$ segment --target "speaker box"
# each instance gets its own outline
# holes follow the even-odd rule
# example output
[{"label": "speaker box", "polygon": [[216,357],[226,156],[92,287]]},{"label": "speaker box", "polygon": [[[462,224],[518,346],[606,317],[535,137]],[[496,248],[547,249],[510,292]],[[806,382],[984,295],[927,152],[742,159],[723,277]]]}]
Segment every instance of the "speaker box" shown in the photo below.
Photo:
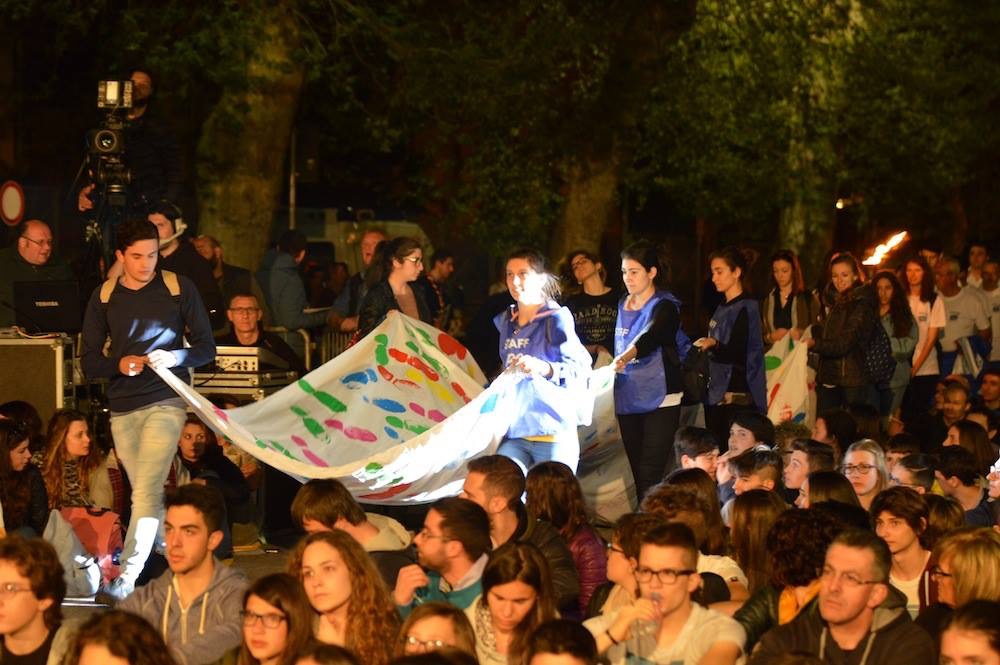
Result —
[{"label": "speaker box", "polygon": [[44,427],[56,409],[75,406],[72,365],[73,357],[73,344],[68,336],[61,337],[34,339],[12,338],[0,338],[0,403],[15,400],[23,400],[30,403],[39,411]]}]

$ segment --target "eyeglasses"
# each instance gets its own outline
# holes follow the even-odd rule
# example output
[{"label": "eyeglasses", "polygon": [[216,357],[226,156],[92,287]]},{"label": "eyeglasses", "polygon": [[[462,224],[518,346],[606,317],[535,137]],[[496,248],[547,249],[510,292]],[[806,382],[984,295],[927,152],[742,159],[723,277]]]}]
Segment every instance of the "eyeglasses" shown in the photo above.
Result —
[{"label": "eyeglasses", "polygon": [[443,640],[421,640],[413,635],[408,635],[403,638],[403,641],[406,645],[419,648],[425,651],[433,651],[448,646]]},{"label": "eyeglasses", "polygon": [[671,585],[675,583],[679,577],[691,575],[698,571],[691,569],[684,569],[680,570],[672,569],[653,570],[645,567],[640,567],[635,570],[635,576],[638,582],[647,583],[651,581],[654,577],[663,585]]},{"label": "eyeglasses", "polygon": [[409,261],[416,265],[420,264],[424,264],[423,263],[422,257],[406,257],[401,260],[405,261]]},{"label": "eyeglasses", "polygon": [[231,308],[228,310],[236,315],[254,315],[261,310],[255,307],[246,307],[242,308]]},{"label": "eyeglasses", "polygon": [[247,627],[252,627],[259,621],[263,624],[265,628],[273,629],[278,627],[286,619],[285,615],[276,613],[260,614],[248,611],[242,611],[241,614],[243,625]]},{"label": "eyeglasses", "polygon": [[946,578],[952,578],[954,574],[948,573],[943,570],[938,566],[934,566],[930,572],[931,577],[937,579]]},{"label": "eyeglasses", "polygon": [[416,535],[423,539],[440,539],[445,542],[448,542],[454,539],[449,537],[442,534],[433,534],[425,527],[421,530]]},{"label": "eyeglasses", "polygon": [[21,592],[31,592],[33,591],[31,587],[23,587],[17,584],[8,582],[9,583],[0,584],[0,597],[6,598]]},{"label": "eyeglasses", "polygon": [[862,475],[866,475],[876,468],[874,465],[868,464],[860,464],[856,465],[843,465],[839,468],[844,475],[852,475],[857,474]]},{"label": "eyeglasses", "polygon": [[610,542],[606,543],[606,549],[608,553],[614,552],[625,556],[625,552],[621,548],[617,547]]},{"label": "eyeglasses", "polygon": [[839,578],[845,587],[856,588],[867,585],[881,584],[884,581],[876,580],[863,580],[858,575],[849,572],[840,574],[829,566],[825,566],[820,572],[820,579],[827,583]]},{"label": "eyeglasses", "polygon": [[39,240],[31,238],[25,235],[19,236],[28,241],[41,247],[52,247],[53,243],[51,239],[47,239]]}]

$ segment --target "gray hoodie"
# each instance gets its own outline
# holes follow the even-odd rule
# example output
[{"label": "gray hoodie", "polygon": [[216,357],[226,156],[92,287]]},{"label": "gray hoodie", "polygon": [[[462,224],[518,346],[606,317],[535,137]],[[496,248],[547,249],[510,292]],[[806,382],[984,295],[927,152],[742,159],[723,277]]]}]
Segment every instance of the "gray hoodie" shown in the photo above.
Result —
[{"label": "gray hoodie", "polygon": [[225,565],[216,560],[212,577],[205,592],[185,608],[181,607],[173,573],[168,571],[144,587],[139,587],[117,607],[139,615],[155,626],[170,647],[173,656],[180,665],[202,665],[214,662],[241,643],[242,633],[240,614],[243,608],[243,597],[248,585],[244,574]]}]

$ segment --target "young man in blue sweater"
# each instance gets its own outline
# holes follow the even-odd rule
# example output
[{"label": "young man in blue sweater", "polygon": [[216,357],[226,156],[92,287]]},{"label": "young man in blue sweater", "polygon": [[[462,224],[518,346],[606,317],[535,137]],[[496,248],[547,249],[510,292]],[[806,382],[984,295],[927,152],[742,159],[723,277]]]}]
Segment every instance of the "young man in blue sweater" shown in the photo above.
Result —
[{"label": "young man in blue sweater", "polygon": [[[123,574],[105,591],[117,601],[131,593],[157,537],[163,509],[163,490],[185,418],[185,402],[155,373],[154,368],[167,368],[185,383],[190,383],[189,369],[214,360],[215,346],[207,313],[195,285],[185,277],[158,270],[159,239],[156,227],[148,220],[128,220],[118,228],[116,257],[124,269],[121,276],[106,282],[93,291],[84,317],[81,356],[83,370],[89,379],[107,378],[114,447],[132,485],[132,511],[121,558]],[[103,348],[110,337],[107,353]]]},{"label": "young man in blue sweater", "polygon": [[484,509],[468,499],[450,497],[439,500],[432,505],[425,518],[423,529],[414,537],[419,563],[400,569],[393,594],[400,612],[404,619],[417,604],[432,601],[444,601],[462,609],[468,608],[481,593],[481,577],[492,549],[489,518]]}]

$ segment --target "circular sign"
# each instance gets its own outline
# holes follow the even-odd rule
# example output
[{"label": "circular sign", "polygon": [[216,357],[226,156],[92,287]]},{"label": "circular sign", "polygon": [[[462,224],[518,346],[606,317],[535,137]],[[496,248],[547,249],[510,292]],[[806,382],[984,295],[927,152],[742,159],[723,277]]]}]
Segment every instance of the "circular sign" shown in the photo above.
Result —
[{"label": "circular sign", "polygon": [[0,215],[6,225],[13,226],[19,224],[23,217],[25,210],[25,199],[23,190],[19,184],[13,181],[8,181],[0,185]]}]

